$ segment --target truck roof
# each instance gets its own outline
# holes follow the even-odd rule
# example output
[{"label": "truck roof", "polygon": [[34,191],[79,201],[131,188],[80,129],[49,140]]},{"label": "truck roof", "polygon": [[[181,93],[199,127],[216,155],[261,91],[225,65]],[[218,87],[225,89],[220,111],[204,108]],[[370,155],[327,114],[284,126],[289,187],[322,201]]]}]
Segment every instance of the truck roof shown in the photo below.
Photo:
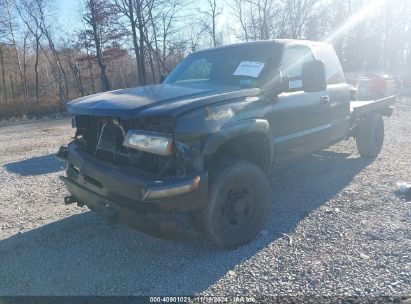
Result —
[{"label": "truck roof", "polygon": [[206,52],[218,49],[223,49],[255,45],[263,45],[278,44],[286,46],[287,45],[309,45],[307,46],[317,45],[330,46],[330,44],[314,41],[307,40],[291,39],[275,39],[271,40],[263,40],[248,42],[238,43],[220,46],[218,47],[204,49],[193,53],[194,54],[199,53]]}]

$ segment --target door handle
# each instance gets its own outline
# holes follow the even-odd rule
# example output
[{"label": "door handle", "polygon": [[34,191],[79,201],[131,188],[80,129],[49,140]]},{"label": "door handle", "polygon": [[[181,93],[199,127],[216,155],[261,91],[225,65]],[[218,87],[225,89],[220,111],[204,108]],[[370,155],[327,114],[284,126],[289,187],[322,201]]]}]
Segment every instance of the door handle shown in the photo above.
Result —
[{"label": "door handle", "polygon": [[321,96],[320,99],[321,103],[324,104],[328,104],[330,101],[330,97],[328,96]]}]

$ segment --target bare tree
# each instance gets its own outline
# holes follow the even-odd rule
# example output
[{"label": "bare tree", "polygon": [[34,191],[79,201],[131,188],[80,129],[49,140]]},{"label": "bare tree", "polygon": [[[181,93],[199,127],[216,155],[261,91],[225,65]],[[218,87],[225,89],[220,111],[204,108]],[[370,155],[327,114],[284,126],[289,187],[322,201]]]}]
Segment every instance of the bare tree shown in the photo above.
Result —
[{"label": "bare tree", "polygon": [[79,57],[79,61],[82,62],[86,61],[88,69],[90,76],[92,92],[94,95],[96,92],[95,83],[94,79],[93,68],[93,61],[94,61],[90,53],[91,44],[89,40],[85,31],[81,31],[78,35],[78,42],[76,43],[76,47],[83,48],[86,52],[80,59]]},{"label": "bare tree", "polygon": [[8,21],[8,27],[11,40],[15,53],[17,61],[18,70],[21,82],[22,87],[23,85],[24,91],[24,96],[27,96],[27,88],[26,84],[24,80],[21,62],[20,55],[18,51],[18,50],[15,37],[15,31],[13,22],[12,11],[13,4],[12,0],[7,0],[6,2],[6,6]]},{"label": "bare tree", "polygon": [[202,14],[206,17],[206,20],[202,20],[201,22],[206,32],[208,32],[211,37],[213,46],[216,47],[218,44],[217,38],[216,29],[217,20],[218,16],[222,14],[222,8],[219,8],[217,4],[216,0],[207,0],[208,10],[202,11],[204,10],[200,10]]},{"label": "bare tree", "polygon": [[0,0],[0,41],[2,41],[7,37],[8,29],[7,31],[7,26],[8,16],[6,7],[7,5],[6,0]]},{"label": "bare tree", "polygon": [[234,0],[231,2],[227,2],[228,7],[229,6],[234,17],[240,22],[241,28],[243,32],[243,36],[237,34],[237,38],[242,39],[243,39],[248,42],[249,41],[249,37],[248,28],[246,17],[245,15],[247,2],[246,0]]},{"label": "bare tree", "polygon": [[200,49],[201,43],[201,38],[203,34],[204,30],[204,28],[200,26],[199,26],[197,22],[193,22],[189,24],[188,24],[185,30],[187,43],[188,45],[188,51],[192,53],[197,51]]},{"label": "bare tree", "polygon": [[71,44],[69,40],[67,43],[66,41],[66,48],[62,51],[62,55],[70,69],[71,70],[75,88],[78,93],[79,96],[85,96],[85,91],[84,89],[81,75],[80,62],[79,58],[82,57],[81,51],[75,47],[70,47],[70,45],[76,46],[75,42]]},{"label": "bare tree", "polygon": [[26,26],[28,31],[27,36],[28,38],[28,33],[30,33],[34,40],[35,58],[34,68],[35,80],[35,100],[38,104],[39,100],[39,66],[40,46],[40,42],[43,35],[40,26],[40,22],[35,20],[39,18],[33,18],[37,13],[35,2],[31,1],[20,1],[16,6],[20,18]]},{"label": "bare tree", "polygon": [[105,1],[101,0],[85,0],[85,13],[83,17],[85,21],[91,28],[90,32],[93,38],[96,52],[96,60],[98,65],[100,69],[101,85],[101,91],[107,91],[111,89],[110,83],[106,71],[106,65],[103,60],[103,55],[102,55],[104,46],[103,44],[106,37],[103,37],[103,35],[110,35],[109,30],[109,22],[112,15],[111,8]]},{"label": "bare tree", "polygon": [[8,99],[7,96],[7,92],[5,70],[5,64],[3,47],[0,43],[0,58],[1,70],[2,80],[3,94],[5,102],[7,103]]},{"label": "bare tree", "polygon": [[243,32],[243,36],[237,35],[239,38],[247,41],[252,40],[262,40],[280,37],[284,35],[286,19],[284,6],[281,2],[274,0],[233,0],[228,3],[233,15],[239,22]]},{"label": "bare tree", "polygon": [[[68,101],[69,95],[69,87],[66,74],[61,62],[57,49],[55,45],[52,33],[52,28],[48,22],[46,14],[47,6],[46,0],[20,0],[19,4],[16,6],[19,15],[29,31],[36,37],[36,46],[42,50],[48,61],[52,69],[54,79],[58,86],[60,103],[63,104]],[[40,39],[43,35],[48,45],[48,50],[50,51],[50,55],[46,52],[41,44]],[[38,92],[35,93],[38,99]]]},{"label": "bare tree", "polygon": [[186,16],[182,13],[187,2],[183,0],[173,0],[160,2],[150,12],[150,23],[152,35],[152,41],[148,42],[151,51],[154,50],[155,52],[158,68],[158,72],[160,75],[169,73],[170,69],[167,63],[168,58],[182,43],[181,39],[177,38],[176,36],[182,29],[181,25],[178,25],[180,20]]},{"label": "bare tree", "polygon": [[[355,70],[375,68],[393,68],[411,66],[411,2],[402,0],[385,1],[384,6],[353,26],[346,26],[368,3],[364,0],[226,0],[222,2],[215,0],[205,0],[200,8],[193,0],[83,0],[84,5],[80,13],[84,18],[84,30],[69,38],[60,30],[53,17],[50,3],[54,0],[0,0],[0,110],[3,114],[9,109],[18,112],[30,107],[61,106],[71,98],[106,90],[157,82],[161,75],[170,72],[185,55],[210,45],[216,46],[235,37],[241,41],[281,38],[298,38],[314,40],[322,40],[330,37],[345,70]],[[230,27],[231,33],[226,30],[219,30],[225,17],[235,23]],[[37,103],[27,103],[32,97]]]},{"label": "bare tree", "polygon": [[138,84],[142,85],[146,84],[145,58],[144,49],[144,43],[145,39],[144,28],[146,24],[146,21],[143,16],[144,12],[149,5],[149,2],[142,0],[114,0],[114,2],[118,12],[126,18],[129,25],[128,27],[131,32],[133,47],[134,52],[136,61],[138,77]]},{"label": "bare tree", "polygon": [[1,67],[2,85],[3,96],[6,103],[7,103],[7,95],[5,79],[5,70],[4,59],[3,44],[4,40],[7,36],[7,23],[8,17],[6,8],[6,4],[5,0],[0,0],[0,63]]},{"label": "bare tree", "polygon": [[288,27],[289,29],[290,38],[296,39],[302,37],[304,28],[306,26],[310,16],[314,12],[315,6],[318,0],[287,0],[285,7],[286,15],[289,25]]}]

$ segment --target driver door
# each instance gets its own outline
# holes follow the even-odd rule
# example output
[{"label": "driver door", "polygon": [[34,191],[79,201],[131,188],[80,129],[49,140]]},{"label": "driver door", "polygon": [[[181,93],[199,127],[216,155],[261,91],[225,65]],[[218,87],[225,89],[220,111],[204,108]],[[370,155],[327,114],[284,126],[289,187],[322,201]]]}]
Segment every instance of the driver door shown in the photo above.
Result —
[{"label": "driver door", "polygon": [[281,93],[273,103],[273,110],[270,120],[271,131],[274,137],[275,163],[276,166],[283,164],[295,158],[321,149],[328,145],[329,134],[330,130],[330,110],[329,99],[326,91],[316,92],[304,92],[302,89],[302,65],[306,62],[315,60],[312,52],[309,47],[300,45],[292,45],[285,48],[280,69],[283,75],[288,76],[290,80],[288,91]]}]

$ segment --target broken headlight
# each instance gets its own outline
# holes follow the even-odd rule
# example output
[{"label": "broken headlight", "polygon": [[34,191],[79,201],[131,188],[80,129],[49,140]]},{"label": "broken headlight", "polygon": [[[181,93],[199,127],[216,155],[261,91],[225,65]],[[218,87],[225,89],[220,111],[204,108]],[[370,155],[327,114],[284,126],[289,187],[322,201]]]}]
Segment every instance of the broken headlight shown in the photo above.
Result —
[{"label": "broken headlight", "polygon": [[155,154],[164,155],[171,155],[173,151],[173,137],[170,135],[161,133],[133,130],[129,130],[124,140],[123,145],[130,148],[139,150]]}]

